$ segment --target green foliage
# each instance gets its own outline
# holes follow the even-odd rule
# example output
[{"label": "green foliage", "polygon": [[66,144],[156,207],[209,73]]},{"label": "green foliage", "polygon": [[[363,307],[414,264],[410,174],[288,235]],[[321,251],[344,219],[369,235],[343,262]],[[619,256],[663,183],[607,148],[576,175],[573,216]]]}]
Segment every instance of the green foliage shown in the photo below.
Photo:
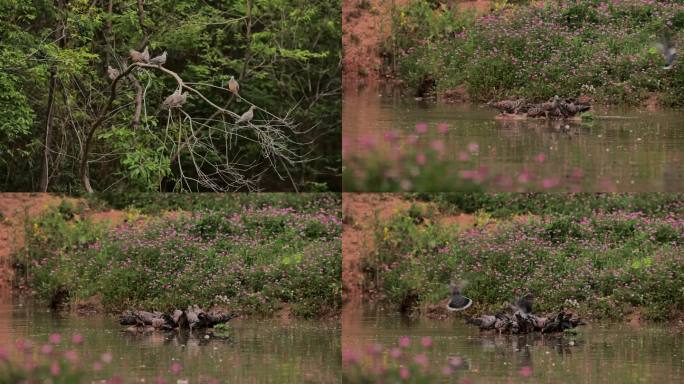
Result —
[{"label": "green foliage", "polygon": [[[241,94],[247,99],[279,116],[288,115],[304,134],[296,137],[297,142],[312,143],[305,148],[311,161],[288,166],[297,189],[340,190],[340,112],[341,0],[311,2],[300,0],[235,0],[218,2],[174,1],[164,0],[144,3],[144,25],[140,26],[137,7],[126,1],[113,0],[113,12],[109,14],[106,7],[93,7],[82,1],[61,3],[8,0],[0,4],[0,123],[0,171],[3,175],[2,190],[34,190],[39,178],[44,145],[50,72],[55,72],[57,80],[53,111],[54,141],[52,145],[50,190],[78,192],[83,190],[78,174],[78,161],[85,131],[94,121],[108,100],[110,81],[104,73],[108,65],[119,69],[130,48],[140,48],[145,36],[152,52],[168,51],[169,57],[166,66],[204,93],[209,99],[236,111],[243,111],[247,105],[228,100],[224,89],[229,77],[234,74],[242,83]],[[93,152],[98,154],[90,165],[90,178],[96,190],[130,191],[169,190],[178,189],[179,168],[192,169],[192,161],[186,153],[158,139],[159,130],[166,126],[167,113],[158,108],[175,84],[168,77],[151,72],[138,77],[145,90],[145,115],[139,127],[131,124],[135,94],[129,81],[123,79],[118,86],[119,94],[113,105],[114,111],[96,133]],[[219,151],[248,165],[263,159],[261,148],[253,143],[232,149],[218,130],[204,130]],[[275,164],[276,168],[262,175],[259,188],[289,191],[293,184],[277,174],[287,175],[283,164]],[[208,117],[215,111],[195,98],[185,107],[192,116]],[[169,125],[167,134],[171,137],[191,128],[185,122]],[[66,26],[66,39],[54,39],[62,23]],[[287,138],[295,140],[294,134],[287,132]],[[194,185],[185,188],[202,189]]]},{"label": "green foliage", "polygon": [[[234,197],[236,201],[225,206],[213,200],[216,195],[193,197],[194,201],[206,200],[205,208],[170,217],[159,211],[153,216],[138,216],[134,211],[128,214],[135,219],[111,229],[92,223],[87,212],[82,215],[64,215],[74,211],[66,205],[48,211],[42,216],[31,221],[26,230],[28,260],[18,257],[14,264],[24,269],[19,275],[28,277],[27,283],[44,299],[50,299],[57,291],[67,291],[71,299],[82,299],[97,295],[106,309],[113,311],[134,307],[163,310],[197,304],[202,306],[221,305],[241,313],[271,315],[287,304],[296,316],[317,317],[337,313],[341,304],[341,231],[339,215],[339,196],[322,194],[317,196],[289,194],[289,199],[281,199],[282,194],[253,195],[221,195],[225,202]],[[286,203],[297,200],[296,208]]]},{"label": "green foliage", "polygon": [[393,52],[399,61],[398,75],[409,87],[416,88],[422,79],[428,75],[436,79],[438,93],[465,85],[472,100],[485,101],[495,98],[523,97],[533,100],[545,100],[556,95],[563,97],[589,96],[600,102],[638,104],[657,92],[664,106],[682,106],[682,65],[666,72],[662,68],[664,62],[655,44],[659,35],[670,34],[676,43],[683,38],[684,10],[681,3],[627,1],[607,3],[590,0],[532,3],[524,5],[497,4],[491,14],[480,16],[468,12],[462,13],[442,7],[432,8],[424,1],[412,1],[394,10],[393,28],[397,51]]},{"label": "green foliage", "polygon": [[[540,313],[566,308],[594,318],[621,319],[636,308],[640,308],[646,317],[653,320],[673,319],[684,310],[681,288],[684,282],[682,202],[669,203],[670,212],[651,206],[651,214],[640,209],[648,206],[634,196],[625,195],[620,198],[631,204],[625,209],[569,209],[561,204],[555,213],[549,205],[528,221],[510,220],[463,230],[434,222],[416,223],[408,214],[396,216],[376,227],[375,248],[363,261],[369,293],[373,291],[381,302],[394,308],[408,307],[417,310],[441,303],[449,293],[448,283],[463,280],[469,281],[465,293],[477,303],[476,312],[496,311],[522,293],[530,291],[536,294],[537,307]],[[609,207],[616,196],[604,197],[604,206]],[[563,195],[566,200],[587,201]],[[448,206],[444,206],[441,213],[450,213]]]}]

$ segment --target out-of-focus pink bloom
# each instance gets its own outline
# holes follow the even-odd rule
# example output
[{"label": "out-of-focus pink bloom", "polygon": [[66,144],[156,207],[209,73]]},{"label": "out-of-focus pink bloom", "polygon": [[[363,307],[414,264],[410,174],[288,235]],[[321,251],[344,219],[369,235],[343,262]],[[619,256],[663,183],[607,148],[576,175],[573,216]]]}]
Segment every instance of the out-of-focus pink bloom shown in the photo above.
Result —
[{"label": "out-of-focus pink bloom", "polygon": [[554,177],[555,178],[549,178],[542,180],[542,188],[546,189],[550,189],[555,187],[559,185],[560,184],[560,180],[559,179]]},{"label": "out-of-focus pink bloom", "polygon": [[470,159],[470,155],[466,152],[464,151],[460,151],[458,155],[458,160],[461,161],[467,161]]},{"label": "out-of-focus pink bloom", "polygon": [[351,350],[344,350],[342,354],[343,363],[350,365],[354,365],[358,363],[360,361],[358,355],[355,351]]},{"label": "out-of-focus pink bloom", "polygon": [[170,369],[171,373],[175,375],[179,374],[183,369],[182,366],[179,362],[175,361],[171,364]]},{"label": "out-of-focus pink bloom", "polygon": [[445,145],[443,141],[441,140],[433,140],[430,145],[433,150],[440,153],[444,151],[445,149]]},{"label": "out-of-focus pink bloom", "polygon": [[418,122],[415,126],[415,129],[416,133],[420,134],[424,134],[428,132],[428,124],[423,122],[419,123]]},{"label": "out-of-focus pink bloom", "polygon": [[72,343],[76,345],[79,345],[83,343],[84,339],[84,337],[79,333],[74,333],[72,336]]},{"label": "out-of-focus pink bloom", "polygon": [[455,368],[459,368],[463,363],[463,359],[459,356],[450,356],[448,360],[450,366]]},{"label": "out-of-focus pink bloom", "polygon": [[167,382],[164,378],[160,377],[158,377],[156,378],[154,383],[157,384],[167,384]]},{"label": "out-of-focus pink bloom", "polygon": [[402,336],[399,340],[399,346],[403,348],[406,348],[410,346],[410,338],[407,336]]},{"label": "out-of-focus pink bloom", "polygon": [[453,368],[447,365],[442,368],[442,371],[443,375],[448,376],[450,376],[453,372]]},{"label": "out-of-focus pink bloom", "polygon": [[416,163],[421,166],[426,164],[427,160],[427,158],[424,153],[420,152],[416,155]]},{"label": "out-of-focus pink bloom", "polygon": [[108,364],[109,362],[110,364],[113,359],[113,357],[111,353],[110,352],[106,352],[101,355],[101,361]]},{"label": "out-of-focus pink bloom", "polygon": [[93,370],[95,371],[99,371],[103,368],[102,363],[98,361],[93,363]]},{"label": "out-of-focus pink bloom", "polygon": [[61,334],[57,333],[53,333],[49,335],[49,342],[53,344],[58,344],[60,343],[62,338]]},{"label": "out-of-focus pink bloom", "polygon": [[124,383],[122,378],[119,376],[117,375],[112,377],[106,382],[109,384],[122,384]]},{"label": "out-of-focus pink bloom", "polygon": [[544,163],[546,159],[546,155],[544,153],[540,153],[535,157],[535,161],[539,163]]},{"label": "out-of-focus pink bloom", "polygon": [[50,373],[54,376],[56,376],[60,374],[61,370],[59,363],[57,361],[53,361],[50,366]]},{"label": "out-of-focus pink bloom", "polygon": [[400,349],[395,347],[390,350],[389,355],[393,358],[398,359],[401,355],[401,351]]},{"label": "out-of-focus pink bloom", "polygon": [[4,362],[9,360],[9,354],[7,350],[4,347],[0,346],[0,362]]},{"label": "out-of-focus pink bloom", "polygon": [[431,346],[432,346],[432,340],[430,337],[426,336],[421,339],[421,343],[423,347],[428,348]]},{"label": "out-of-focus pink bloom", "polygon": [[449,129],[449,125],[446,123],[442,122],[437,124],[437,130],[440,134],[444,134],[448,133]]},{"label": "out-of-focus pink bloom", "polygon": [[64,353],[65,360],[66,359],[71,362],[74,363],[78,361],[78,355],[76,351],[74,350],[69,350]]},{"label": "out-of-focus pink bloom", "polygon": [[371,344],[366,347],[366,353],[370,355],[375,356],[379,355],[382,351],[382,345],[381,345],[377,343],[373,343],[375,344]]},{"label": "out-of-focus pink bloom", "polygon": [[579,179],[583,178],[584,174],[583,170],[577,167],[573,169],[572,174],[571,176],[575,179]]},{"label": "out-of-focus pink bloom", "polygon": [[475,153],[479,152],[479,144],[474,142],[472,142],[468,144],[468,148],[467,146],[469,152],[474,154]]},{"label": "out-of-focus pink bloom", "polygon": [[532,375],[533,371],[531,367],[529,366],[524,366],[519,370],[519,374],[524,377],[528,377]]},{"label": "out-of-focus pink bloom", "polygon": [[53,346],[49,344],[46,344],[41,347],[41,353],[48,355],[52,353],[53,351]]},{"label": "out-of-focus pink bloom", "polygon": [[521,183],[528,183],[531,179],[531,175],[529,171],[525,169],[524,169],[519,173],[518,178],[518,182]]},{"label": "out-of-focus pink bloom", "polygon": [[414,357],[414,361],[415,363],[424,367],[427,367],[428,363],[428,359],[426,354],[422,353],[420,354],[419,354]]},{"label": "out-of-focus pink bloom", "polygon": [[392,130],[384,132],[383,136],[386,141],[392,142],[396,141],[399,137],[399,134],[395,131]]},{"label": "out-of-focus pink bloom", "polygon": [[413,134],[409,135],[408,135],[406,140],[408,144],[413,145],[415,145],[418,141],[419,137],[417,135]]},{"label": "out-of-focus pink bloom", "polygon": [[399,374],[401,379],[406,380],[410,377],[410,373],[409,369],[405,367],[401,367],[399,371]]}]

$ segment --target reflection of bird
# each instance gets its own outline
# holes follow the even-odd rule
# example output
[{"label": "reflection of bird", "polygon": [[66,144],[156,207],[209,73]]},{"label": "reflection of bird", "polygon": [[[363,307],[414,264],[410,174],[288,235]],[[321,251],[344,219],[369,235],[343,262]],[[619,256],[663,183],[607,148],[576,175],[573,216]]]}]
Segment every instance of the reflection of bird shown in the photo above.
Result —
[{"label": "reflection of bird", "polygon": [[450,311],[461,311],[466,309],[472,305],[472,300],[469,298],[461,295],[461,290],[463,287],[463,283],[458,284],[460,285],[454,284],[451,285],[451,297],[447,305],[447,309]]},{"label": "reflection of bird", "polygon": [[240,86],[238,82],[234,77],[235,76],[231,76],[228,82],[228,89],[237,96],[239,91]]},{"label": "reflection of bird", "polygon": [[493,329],[497,320],[496,316],[490,315],[485,315],[476,318],[470,317],[465,318],[466,323],[475,325],[479,327],[483,330]]},{"label": "reflection of bird", "polygon": [[150,60],[150,64],[161,65],[165,64],[167,57],[167,51],[164,51],[162,54],[151,59]]},{"label": "reflection of bird", "polygon": [[107,71],[108,77],[112,80],[114,80],[120,75],[120,71],[110,66],[109,65]]},{"label": "reflection of bird", "polygon": [[254,111],[253,113],[255,107],[253,104],[249,109],[249,110],[242,114],[238,120],[237,121],[238,125],[239,124],[243,122],[249,123],[252,119],[254,115]]},{"label": "reflection of bird", "polygon": [[668,38],[663,37],[660,42],[656,44],[657,48],[659,49],[665,60],[666,66],[662,68],[668,70],[673,67],[676,56],[676,49]]},{"label": "reflection of bird", "polygon": [[148,47],[145,47],[145,48],[141,54],[141,59],[143,62],[148,63],[150,59],[150,55],[149,52]]}]

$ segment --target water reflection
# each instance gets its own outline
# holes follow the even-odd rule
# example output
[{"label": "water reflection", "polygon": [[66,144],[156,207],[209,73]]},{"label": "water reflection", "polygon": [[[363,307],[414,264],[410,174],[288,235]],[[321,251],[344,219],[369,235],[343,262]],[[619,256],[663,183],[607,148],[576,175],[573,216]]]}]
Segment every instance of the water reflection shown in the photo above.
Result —
[{"label": "water reflection", "polygon": [[115,373],[121,376],[125,382],[150,382],[159,375],[170,377],[169,369],[174,360],[183,366],[182,377],[196,383],[201,378],[213,377],[223,382],[262,383],[307,382],[340,382],[341,357],[339,339],[340,328],[337,320],[322,321],[238,319],[230,321],[230,329],[225,338],[205,338],[204,333],[126,333],[113,317],[101,316],[78,317],[73,315],[59,315],[48,312],[41,306],[24,303],[15,296],[13,305],[0,306],[0,341],[5,345],[12,345],[17,339],[26,338],[44,343],[50,333],[62,333],[67,339],[74,333],[81,333],[86,341],[75,349],[86,361],[97,360],[104,352],[110,352],[113,357],[112,363],[99,372],[90,372],[86,378],[88,382],[109,377]]},{"label": "water reflection", "polygon": [[462,319],[432,320],[426,319],[406,320],[397,315],[367,310],[360,321],[343,330],[343,343],[348,350],[362,351],[365,345],[379,343],[388,348],[396,345],[402,336],[410,336],[413,348],[420,349],[419,340],[424,337],[430,337],[433,343],[428,352],[429,359],[439,365],[446,361],[449,356],[460,356],[464,361],[463,370],[458,376],[478,383],[497,383],[520,382],[543,383],[553,382],[620,383],[654,382],[672,383],[684,381],[684,336],[681,330],[670,325],[638,327],[621,324],[592,324],[580,327],[577,335],[550,335],[534,334],[513,336],[484,333],[463,323]]},{"label": "water reflection", "polygon": [[[533,120],[496,120],[496,111],[473,104],[451,105],[421,102],[399,97],[383,96],[384,90],[365,89],[346,91],[343,106],[344,156],[348,165],[360,166],[348,160],[355,157],[365,159],[376,157],[393,158],[400,149],[388,144],[386,132],[398,135],[403,146],[427,144],[436,139],[445,141],[447,160],[457,164],[462,150],[470,143],[477,143],[480,147],[477,166],[486,166],[493,175],[516,175],[524,169],[535,169],[541,173],[567,179],[580,169],[583,178],[582,189],[586,191],[676,191],[684,188],[684,112],[670,111],[653,112],[634,109],[597,107],[593,110],[595,120],[580,122],[552,122]],[[417,142],[409,138],[415,134],[416,123],[427,122],[430,130],[418,136]],[[450,129],[445,133],[438,133],[436,128],[439,123],[447,123]],[[379,143],[371,150],[362,144],[370,142]],[[541,164],[537,161],[541,153],[546,160]]]}]

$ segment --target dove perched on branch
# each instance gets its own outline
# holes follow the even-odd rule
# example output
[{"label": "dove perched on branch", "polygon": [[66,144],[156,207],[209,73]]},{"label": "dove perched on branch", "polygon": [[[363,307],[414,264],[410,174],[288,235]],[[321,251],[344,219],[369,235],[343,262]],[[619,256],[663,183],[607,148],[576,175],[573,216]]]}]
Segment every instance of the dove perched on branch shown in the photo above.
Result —
[{"label": "dove perched on branch", "polygon": [[177,90],[166,98],[163,103],[163,107],[168,109],[181,107],[185,103],[187,99],[187,92],[181,93],[181,89],[175,89]]},{"label": "dove perched on branch", "polygon": [[243,113],[237,121],[237,125],[244,122],[249,123],[252,119],[254,116],[254,111],[253,113],[255,106],[253,105],[244,113]]},{"label": "dove perched on branch", "polygon": [[164,51],[162,54],[151,59],[149,60],[150,64],[153,64],[161,66],[161,65],[165,64],[167,57],[167,51]]},{"label": "dove perched on branch", "polygon": [[233,93],[237,96],[239,91],[240,86],[238,82],[234,77],[235,76],[231,76],[228,83],[228,87],[229,91]]},{"label": "dove perched on branch", "polygon": [[139,62],[143,61],[141,52],[138,51],[134,49],[130,49],[129,52],[129,56],[132,60],[134,62]]},{"label": "dove perched on branch", "polygon": [[120,75],[120,71],[110,66],[109,65],[107,71],[108,77],[112,80],[114,80]]},{"label": "dove perched on branch", "polygon": [[150,59],[150,55],[149,52],[148,47],[145,47],[145,48],[141,54],[141,58],[143,62],[148,63]]}]

